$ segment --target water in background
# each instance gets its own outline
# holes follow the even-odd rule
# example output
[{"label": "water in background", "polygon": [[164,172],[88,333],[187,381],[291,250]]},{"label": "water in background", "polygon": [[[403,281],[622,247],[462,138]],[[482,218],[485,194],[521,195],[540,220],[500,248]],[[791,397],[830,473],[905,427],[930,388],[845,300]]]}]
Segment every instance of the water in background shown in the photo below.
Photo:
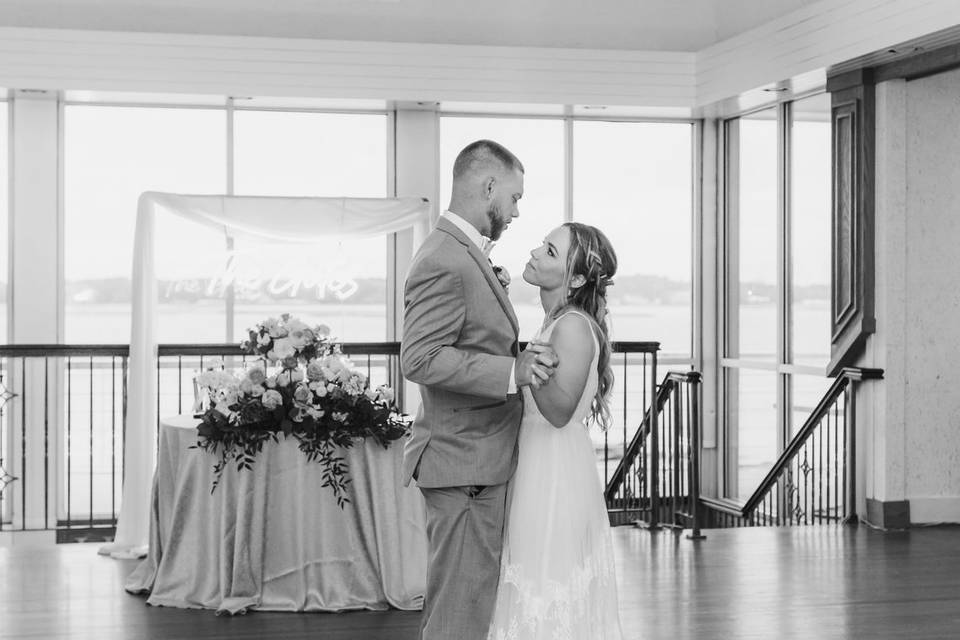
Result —
[{"label": "water in background", "polygon": [[[71,504],[90,505],[89,480],[92,459],[95,479],[93,501],[98,512],[111,503],[110,484],[119,489],[117,469],[122,443],[112,442],[116,429],[108,417],[113,403],[109,397],[95,398],[91,422],[75,415],[73,428],[77,436],[71,448],[73,487]],[[748,496],[776,459],[775,434],[775,396],[772,386],[764,376],[742,376],[740,388],[740,496]],[[328,324],[341,342],[383,341],[386,331],[384,305],[315,304],[292,301],[282,309],[253,305],[236,305],[234,342],[244,338],[244,329],[269,316],[286,310],[307,321]],[[648,389],[649,370],[637,360],[630,359],[625,368],[622,357],[614,362],[617,381],[611,401],[615,422],[606,434],[596,427],[590,429],[597,456],[598,475],[605,481],[612,473],[650,401]],[[690,307],[686,305],[619,305],[613,309],[613,338],[620,340],[658,340],[664,345],[661,358],[689,358],[690,326]],[[161,343],[218,343],[226,341],[226,318],[223,303],[201,301],[194,303],[160,304],[158,326]],[[130,316],[128,304],[67,304],[66,343],[115,343],[128,341]],[[192,402],[191,373],[188,369],[179,379],[170,374],[161,375],[161,410],[171,414],[188,409]],[[521,323],[521,339],[528,339],[540,325],[543,310],[532,304],[518,304],[516,310]],[[775,313],[772,307],[742,316],[756,334],[775,331]],[[824,349],[814,342],[821,332],[801,331],[796,333],[797,341],[806,339],[810,344],[797,344],[797,352],[815,353]],[[820,319],[823,310],[796,308],[796,325]],[[85,437],[94,422],[93,456]],[[668,369],[683,369],[683,365],[661,364],[658,378]],[[78,379],[74,391],[87,388],[86,381]],[[86,404],[89,399],[76,397],[74,401]],[[374,373],[374,378],[385,377],[385,373]]]}]

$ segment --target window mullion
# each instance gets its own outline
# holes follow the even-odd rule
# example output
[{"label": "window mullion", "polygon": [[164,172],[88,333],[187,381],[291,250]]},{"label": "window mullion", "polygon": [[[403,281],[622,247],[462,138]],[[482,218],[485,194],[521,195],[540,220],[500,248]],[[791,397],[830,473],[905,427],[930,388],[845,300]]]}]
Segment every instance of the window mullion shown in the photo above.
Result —
[{"label": "window mullion", "polygon": [[[789,188],[790,166],[790,112],[789,103],[784,103],[778,106],[777,149],[777,326],[777,362],[779,366],[790,362],[790,308],[789,304],[790,270],[790,231]],[[788,432],[790,403],[790,378],[788,374],[778,372],[777,381],[777,450],[782,452],[789,438]]]},{"label": "window mullion", "polygon": [[[227,100],[226,111],[226,193],[229,197],[235,195],[235,185],[234,181],[235,171],[234,163],[235,159],[234,148],[234,98],[230,97]],[[225,340],[228,344],[234,342],[235,289],[234,280],[229,278],[225,294],[225,319],[226,325]],[[226,259],[229,261],[235,249],[233,236],[226,236]]]}]

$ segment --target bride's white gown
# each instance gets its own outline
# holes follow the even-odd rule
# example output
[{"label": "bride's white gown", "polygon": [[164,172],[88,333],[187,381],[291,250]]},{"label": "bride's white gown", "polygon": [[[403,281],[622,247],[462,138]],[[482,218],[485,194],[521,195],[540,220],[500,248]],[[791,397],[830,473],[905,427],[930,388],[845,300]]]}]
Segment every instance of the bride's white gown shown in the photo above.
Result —
[{"label": "bride's white gown", "polygon": [[[510,482],[500,580],[489,640],[621,640],[610,528],[592,445],[585,423],[598,384],[597,365],[599,349],[594,335],[595,354],[585,388],[571,419],[563,428],[556,428],[542,416],[528,387],[523,387],[524,409],[519,438],[518,468]],[[547,340],[557,320],[546,326],[539,335]]]}]

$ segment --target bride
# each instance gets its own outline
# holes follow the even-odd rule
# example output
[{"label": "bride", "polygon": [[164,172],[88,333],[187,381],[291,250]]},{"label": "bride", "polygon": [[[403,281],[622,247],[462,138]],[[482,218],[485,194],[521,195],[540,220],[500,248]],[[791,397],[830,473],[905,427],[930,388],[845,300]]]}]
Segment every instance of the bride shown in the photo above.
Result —
[{"label": "bride", "polygon": [[522,278],[539,288],[546,319],[534,341],[551,343],[560,361],[553,376],[539,388],[523,387],[524,407],[520,430],[518,467],[510,483],[499,586],[488,640],[602,640],[623,638],[619,618],[609,523],[587,424],[590,420],[604,427],[609,423],[608,395],[612,387],[611,350],[605,323],[606,291],[618,263],[610,241],[596,227],[568,222],[547,235],[543,245],[533,251]]}]

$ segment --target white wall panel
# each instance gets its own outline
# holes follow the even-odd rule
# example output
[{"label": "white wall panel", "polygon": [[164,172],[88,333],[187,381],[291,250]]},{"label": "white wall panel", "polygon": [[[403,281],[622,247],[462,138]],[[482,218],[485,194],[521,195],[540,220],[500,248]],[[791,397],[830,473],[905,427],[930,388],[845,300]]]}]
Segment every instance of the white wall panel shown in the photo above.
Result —
[{"label": "white wall panel", "polygon": [[202,93],[207,94],[371,98],[413,101],[467,101],[670,106],[691,106],[694,98],[694,53],[552,49],[334,41],[0,28],[0,87]]},{"label": "white wall panel", "polygon": [[706,105],[755,88],[784,80],[819,69],[827,68],[857,57],[960,24],[960,3],[955,0],[822,0],[697,52],[697,106]]}]

